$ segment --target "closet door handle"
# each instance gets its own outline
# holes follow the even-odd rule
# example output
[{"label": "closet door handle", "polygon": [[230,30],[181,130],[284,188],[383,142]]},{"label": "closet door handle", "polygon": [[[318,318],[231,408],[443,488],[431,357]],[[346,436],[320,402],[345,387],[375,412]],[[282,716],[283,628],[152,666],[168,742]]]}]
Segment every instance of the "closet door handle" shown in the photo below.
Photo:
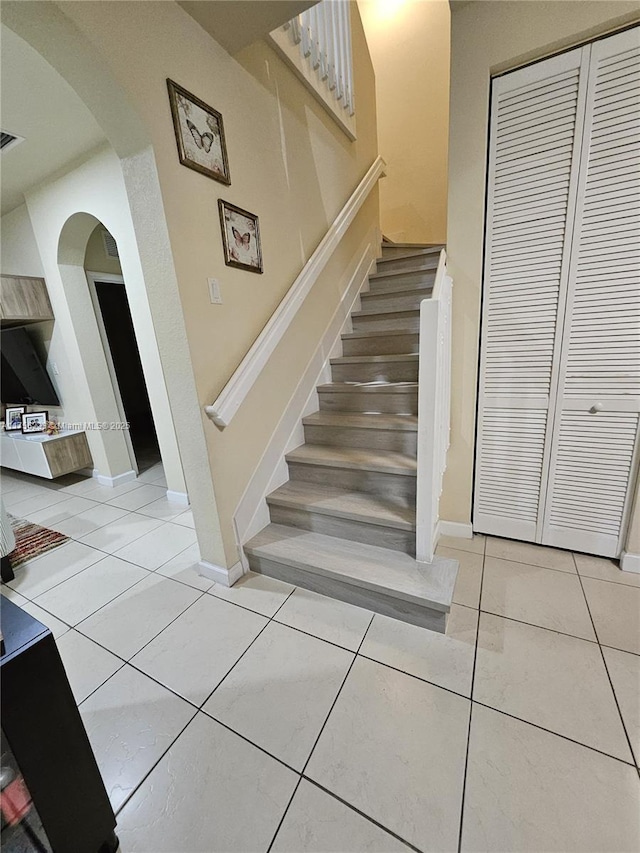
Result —
[{"label": "closet door handle", "polygon": [[597,402],[592,405],[592,406],[589,411],[593,414],[597,413],[603,410],[603,406],[601,402]]}]

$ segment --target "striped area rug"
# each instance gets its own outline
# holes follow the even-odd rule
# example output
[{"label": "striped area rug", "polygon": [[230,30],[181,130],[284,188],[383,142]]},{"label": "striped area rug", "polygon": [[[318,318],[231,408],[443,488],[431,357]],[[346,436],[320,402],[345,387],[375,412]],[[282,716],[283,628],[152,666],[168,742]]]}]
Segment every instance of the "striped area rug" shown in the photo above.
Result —
[{"label": "striped area rug", "polygon": [[69,537],[61,533],[49,529],[23,519],[17,518],[8,514],[10,519],[16,542],[15,550],[11,553],[11,567],[15,569],[30,559],[37,557],[69,541]]}]

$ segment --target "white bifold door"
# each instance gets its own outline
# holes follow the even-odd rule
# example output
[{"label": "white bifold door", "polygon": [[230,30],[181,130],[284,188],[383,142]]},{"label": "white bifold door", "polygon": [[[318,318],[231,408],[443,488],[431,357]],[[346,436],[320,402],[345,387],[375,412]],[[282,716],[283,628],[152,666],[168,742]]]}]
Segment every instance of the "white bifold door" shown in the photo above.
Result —
[{"label": "white bifold door", "polygon": [[478,531],[607,556],[619,555],[637,467],[640,402],[640,28],[635,28],[494,79],[492,93],[482,333],[473,528]]}]

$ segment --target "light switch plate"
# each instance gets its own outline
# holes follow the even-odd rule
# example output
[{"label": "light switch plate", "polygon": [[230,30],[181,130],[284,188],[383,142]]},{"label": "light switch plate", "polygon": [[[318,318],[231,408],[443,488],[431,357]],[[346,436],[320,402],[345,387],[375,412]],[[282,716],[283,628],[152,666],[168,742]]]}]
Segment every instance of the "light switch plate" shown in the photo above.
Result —
[{"label": "light switch plate", "polygon": [[211,303],[216,304],[222,304],[222,299],[220,289],[219,281],[214,278],[208,278],[208,282],[210,298]]}]

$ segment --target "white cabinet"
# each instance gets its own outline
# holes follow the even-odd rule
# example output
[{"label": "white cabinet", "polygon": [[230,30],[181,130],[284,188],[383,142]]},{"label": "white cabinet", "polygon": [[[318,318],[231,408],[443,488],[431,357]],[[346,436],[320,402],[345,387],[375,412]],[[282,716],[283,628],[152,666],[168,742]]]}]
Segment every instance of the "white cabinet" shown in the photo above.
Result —
[{"label": "white cabinet", "polygon": [[478,431],[473,526],[479,531],[609,556],[619,555],[629,499],[629,486],[635,475],[640,395],[640,31],[636,28],[503,76],[493,81]]},{"label": "white cabinet", "polygon": [[51,479],[79,470],[94,467],[85,432],[66,430],[55,436],[40,434],[24,435],[19,432],[0,432],[0,462],[2,466],[34,475]]}]

